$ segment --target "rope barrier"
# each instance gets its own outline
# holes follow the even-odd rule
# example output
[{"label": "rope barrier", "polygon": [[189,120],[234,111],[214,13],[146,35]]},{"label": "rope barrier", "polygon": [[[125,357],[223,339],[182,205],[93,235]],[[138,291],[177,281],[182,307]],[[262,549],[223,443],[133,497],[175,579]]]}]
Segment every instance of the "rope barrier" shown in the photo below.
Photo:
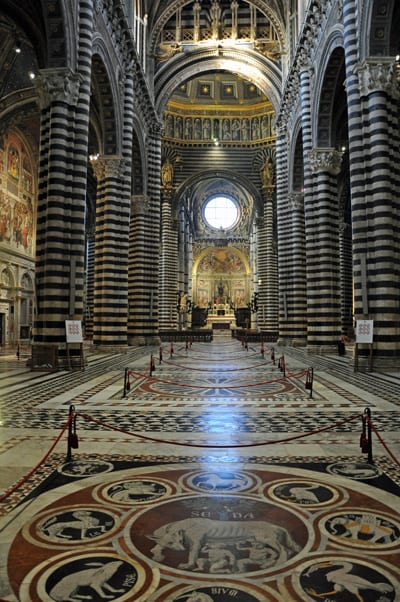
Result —
[{"label": "rope barrier", "polygon": [[230,444],[218,445],[191,443],[165,440],[163,439],[140,434],[136,432],[131,432],[108,424],[94,418],[87,414],[79,413],[78,411],[77,415],[89,421],[109,429],[142,439],[158,443],[169,444],[187,447],[194,447],[212,449],[224,449],[228,448],[232,449],[239,448],[257,447],[279,443],[287,443],[291,441],[303,438],[333,429],[360,418],[360,414],[348,418],[329,426],[321,427],[315,430],[285,438],[271,441],[267,441],[245,444]]},{"label": "rope barrier", "polygon": [[[206,359],[209,365],[213,364],[218,366],[222,362],[232,362],[232,363],[236,360],[239,362],[245,362],[243,361],[249,362],[253,360],[253,358],[249,356],[244,356],[240,358],[236,355],[232,358],[227,356],[216,358],[207,358],[209,357],[203,358],[198,356],[198,354],[189,356],[190,357],[176,354],[174,359],[180,360],[179,359],[187,361],[200,362],[204,361]],[[251,366],[249,363],[249,369]]]},{"label": "rope barrier", "polygon": [[[222,356],[221,352],[216,352],[208,351],[203,353],[197,349],[195,354],[198,356],[206,356],[208,361],[220,361],[224,359]],[[235,359],[238,357],[237,353],[237,349],[233,349],[231,352],[225,351],[222,352],[225,356],[230,355],[228,356],[235,355]],[[272,347],[269,353],[273,362],[275,363],[275,353]],[[250,347],[253,349],[254,353],[258,353],[254,347]],[[185,359],[187,359],[187,355],[182,355]],[[246,346],[245,345],[243,340],[242,347]],[[237,359],[243,360],[243,356]],[[215,358],[211,357],[213,356],[218,356]]]},{"label": "rope barrier", "polygon": [[171,362],[165,361],[164,364],[185,369],[189,369],[192,371],[220,372],[236,372],[243,371],[260,367],[265,367],[269,362],[265,362],[241,368],[201,368],[178,364]]},{"label": "rope barrier", "polygon": [[373,430],[377,437],[379,441],[386,451],[393,461],[400,467],[400,462],[394,455],[390,450],[387,445],[384,441],[372,422],[371,423],[370,422],[372,431]]},{"label": "rope barrier", "polygon": [[[223,354],[213,354],[211,351],[209,354],[200,352],[197,349],[195,353],[196,354],[190,354],[191,359],[193,359],[193,355],[197,358],[206,358],[208,362],[218,362],[222,361],[226,359],[230,361],[234,360],[243,361],[247,359],[245,356],[238,356],[237,350],[230,352],[224,351]],[[185,354],[186,355],[180,354],[182,355],[175,354],[176,357],[181,357],[187,360],[189,356]]]},{"label": "rope barrier", "polygon": [[151,377],[154,370],[155,372],[155,363],[153,355],[150,356],[149,370],[149,374]]},{"label": "rope barrier", "polygon": [[48,451],[38,464],[26,475],[22,478],[11,488],[4,493],[0,498],[0,503],[6,499],[27,481],[29,480],[31,476],[35,473],[46,460],[59,442],[72,421],[74,416],[71,412],[70,415],[64,426],[54,442]]},{"label": "rope barrier", "polygon": [[[71,405],[69,411],[69,417],[53,444],[39,463],[26,475],[0,497],[0,502],[4,501],[25,483],[43,464],[59,442],[68,428],[68,442],[67,459],[71,461],[72,455],[71,449],[79,448],[76,421],[78,416],[86,420],[108,429],[141,439],[158,443],[171,444],[186,447],[193,447],[211,449],[226,449],[247,448],[286,443],[338,428],[361,417],[362,421],[362,430],[360,438],[360,445],[362,453],[368,453],[368,462],[373,464],[372,449],[372,430],[376,435],[379,441],[393,461],[400,467],[400,463],[391,451],[372,422],[370,409],[366,408],[363,415],[358,414],[328,426],[319,428],[305,433],[271,441],[265,441],[246,444],[236,444],[216,445],[171,441],[141,434],[107,424],[88,415],[74,411],[75,407]],[[313,374],[313,368],[304,369],[297,373],[287,372],[283,354],[278,361],[278,367],[283,373],[283,377],[259,383],[244,384],[222,387],[226,389],[238,389],[280,382],[288,377],[293,378],[299,378],[306,375],[305,389],[310,391],[310,397],[312,397]],[[210,389],[210,385],[206,386],[174,382],[152,377],[152,373],[155,369],[154,356],[150,355],[149,374],[153,381],[183,387],[202,389]],[[148,380],[147,376],[137,371],[125,368],[124,375],[124,398],[130,389],[130,374]],[[275,365],[274,349],[271,348],[271,359]],[[170,358],[172,358],[174,351],[172,342],[170,348]],[[162,351],[160,347],[160,364],[162,360]],[[248,350],[247,341],[244,349]]]},{"label": "rope barrier", "polygon": [[[393,461],[400,467],[400,463],[388,447],[372,422],[370,416],[370,410],[367,408],[363,414],[358,414],[342,420],[330,425],[309,431],[296,435],[271,441],[264,441],[246,444],[231,444],[217,445],[172,441],[128,431],[103,422],[83,413],[76,413],[76,416],[80,416],[84,419],[109,429],[115,431],[144,440],[164,444],[170,444],[185,447],[192,447],[210,449],[233,449],[248,448],[287,443],[335,429],[360,418],[368,424],[377,436],[378,439]],[[364,453],[368,453],[368,463],[373,464],[372,451],[372,442],[371,433],[369,430],[368,437],[368,446],[361,450]],[[364,432],[364,427],[362,429],[361,439],[363,438]]]},{"label": "rope barrier", "polygon": [[[271,441],[264,441],[246,444],[236,444],[216,445],[171,441],[160,438],[152,437],[135,432],[131,432],[105,423],[90,416],[76,411],[74,406],[70,406],[68,419],[55,440],[43,458],[29,472],[12,487],[0,496],[0,503],[4,501],[30,479],[31,477],[44,463],[58,444],[65,432],[68,430],[68,448],[67,459],[72,460],[71,448],[78,448],[78,440],[76,423],[77,417],[79,417],[109,429],[115,431],[144,440],[150,441],[158,443],[169,444],[186,447],[193,447],[211,449],[225,449],[248,448],[287,443],[338,428],[357,419],[362,418],[362,431],[360,440],[362,452],[368,454],[368,462],[373,464],[372,453],[372,442],[371,431],[375,433],[379,441],[395,464],[400,467],[400,463],[384,441],[378,430],[372,422],[369,408],[365,409],[364,414],[358,414],[328,426],[318,428],[308,432],[292,436]],[[366,426],[368,429],[368,436],[366,433]]]},{"label": "rope barrier", "polygon": [[[283,373],[283,378],[274,379],[245,385],[240,385],[224,386],[223,388],[227,390],[234,389],[240,389],[244,387],[264,386],[273,383],[280,382],[288,377],[293,378],[300,378],[306,374],[305,390],[310,389],[310,398],[312,398],[313,372],[313,368],[305,369],[298,373],[286,372],[286,364],[283,355],[278,359],[278,367]],[[152,376],[153,371],[155,371],[155,365],[153,357],[151,355],[149,376],[152,377],[152,382],[158,382],[180,387],[186,387],[200,389],[209,389],[210,385],[206,386],[176,382],[158,378]],[[130,391],[130,383],[129,376],[132,374],[142,378],[147,378],[146,375],[132,369],[125,368],[124,386],[123,393],[123,397],[126,397],[126,393]],[[191,367],[190,370],[195,371],[218,372],[224,371],[224,372],[244,370],[250,367],[241,368],[236,370],[232,369],[221,370],[221,368],[217,369]],[[166,364],[181,368],[188,369],[188,367],[166,361]],[[275,358],[273,347],[270,352],[271,356],[271,360],[275,365]],[[265,363],[253,366],[250,368],[265,366]],[[170,357],[172,357],[173,351],[173,347],[171,342]],[[161,362],[162,353],[160,350],[160,364]]]},{"label": "rope barrier", "polygon": [[[282,377],[275,379],[253,383],[238,385],[227,386],[209,385],[205,386],[186,383],[181,383],[158,378],[152,376],[152,382],[157,382],[171,385],[181,387],[194,388],[199,389],[222,388],[226,390],[247,388],[248,387],[262,386],[263,385],[279,382],[286,380],[287,376],[282,376]],[[145,374],[138,372],[134,370],[129,370],[130,373],[142,378],[147,378]],[[304,370],[298,375],[302,376],[306,374],[307,370]]]},{"label": "rope barrier", "polygon": [[[223,387],[225,390],[240,389],[247,387],[263,386],[269,384],[280,382],[288,376],[292,378],[299,378],[309,373],[310,369],[304,369],[298,373],[294,373],[286,374],[286,365],[283,355],[278,361],[278,367],[283,373],[283,377],[266,381],[255,383],[227,386]],[[151,356],[149,373],[153,383],[157,382],[174,386],[201,389],[211,389],[210,385],[205,386],[187,383],[183,383],[152,377],[152,372],[156,370],[153,356]],[[144,374],[132,369],[125,368],[123,397],[126,397],[126,393],[130,390],[130,383],[129,376],[134,375],[140,378],[146,378],[148,377]],[[217,370],[206,368],[189,368],[195,371],[205,371],[212,372],[231,371],[231,369],[223,370],[219,369]],[[170,365],[181,368],[188,369],[188,367],[169,362],[164,362]],[[271,359],[275,365],[274,349],[272,347],[271,352]],[[170,355],[171,360],[173,353],[173,346],[171,342]],[[258,366],[265,366],[264,362]],[[311,388],[310,397],[312,396],[312,386]],[[249,368],[242,368],[239,370],[245,370]],[[220,387],[213,387],[216,388],[222,388]]]}]

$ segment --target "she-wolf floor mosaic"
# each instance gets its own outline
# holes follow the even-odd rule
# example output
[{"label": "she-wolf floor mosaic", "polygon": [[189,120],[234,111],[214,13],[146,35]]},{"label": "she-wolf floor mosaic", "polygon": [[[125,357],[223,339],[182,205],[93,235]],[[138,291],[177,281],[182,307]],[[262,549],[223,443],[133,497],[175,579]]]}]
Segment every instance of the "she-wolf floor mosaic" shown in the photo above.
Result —
[{"label": "she-wolf floor mosaic", "polygon": [[[323,601],[328,602],[392,602],[399,599],[400,523],[398,508],[400,489],[375,466],[363,462],[334,459],[330,462],[303,465],[299,463],[265,464],[250,458],[238,464],[216,464],[198,461],[149,465],[107,458],[78,457],[60,465],[58,471],[50,476],[41,495],[32,495],[14,513],[19,529],[12,528],[12,514],[10,520],[9,579],[15,598],[26,602],[129,601],[168,602],[178,601],[203,602]],[[377,490],[386,490],[385,503],[377,499]]]}]

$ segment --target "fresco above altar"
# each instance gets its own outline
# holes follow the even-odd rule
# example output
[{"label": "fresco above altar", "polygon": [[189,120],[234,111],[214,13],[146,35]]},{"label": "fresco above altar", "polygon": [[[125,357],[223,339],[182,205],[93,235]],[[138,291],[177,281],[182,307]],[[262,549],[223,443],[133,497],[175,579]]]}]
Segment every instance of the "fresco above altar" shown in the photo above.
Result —
[{"label": "fresco above altar", "polygon": [[213,249],[203,256],[199,263],[197,270],[198,273],[235,273],[246,272],[246,268],[242,260],[239,255],[230,249],[224,248],[219,249]]}]

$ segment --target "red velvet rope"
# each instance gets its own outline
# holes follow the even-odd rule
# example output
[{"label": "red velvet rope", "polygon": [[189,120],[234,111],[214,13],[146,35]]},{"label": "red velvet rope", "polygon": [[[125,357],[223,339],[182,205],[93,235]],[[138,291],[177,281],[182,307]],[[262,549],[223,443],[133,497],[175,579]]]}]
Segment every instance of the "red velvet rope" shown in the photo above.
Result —
[{"label": "red velvet rope", "polygon": [[266,441],[248,444],[236,444],[216,445],[189,443],[165,440],[140,434],[135,432],[131,432],[108,424],[94,418],[86,414],[81,413],[77,413],[77,415],[87,420],[109,429],[142,439],[155,442],[190,447],[195,447],[213,449],[240,448],[249,447],[256,447],[278,443],[285,443],[336,428],[337,427],[360,418],[359,414],[343,420],[332,425],[324,427],[298,435],[295,435],[287,438],[270,441]]},{"label": "red velvet rope", "polygon": [[[159,382],[165,384],[173,385],[179,387],[184,387],[200,389],[221,388],[228,390],[235,389],[240,389],[250,387],[260,386],[264,385],[283,381],[287,379],[287,377],[283,376],[276,379],[271,380],[267,381],[263,381],[256,383],[246,384],[231,386],[223,386],[211,385],[205,386],[192,384],[182,383],[151,377],[151,382]],[[132,374],[140,378],[144,378],[148,379],[148,375],[132,370],[128,370],[128,375]],[[308,370],[306,369],[299,373],[292,376],[297,378],[306,374]]]},{"label": "red velvet rope", "polygon": [[71,414],[68,419],[66,423],[58,436],[48,451],[39,463],[26,475],[22,478],[10,489],[5,492],[0,498],[0,502],[2,502],[7,498],[26,482],[40,467],[46,460],[54,449],[69,426],[75,415]]},{"label": "red velvet rope", "polygon": [[[225,357],[221,357],[221,352],[213,352],[212,351],[203,353],[196,350],[195,356],[205,356],[208,362],[219,362],[224,361],[224,359],[230,360],[232,358]],[[228,353],[224,350],[222,353],[226,355],[235,355],[235,359],[238,355],[238,351],[237,349]],[[181,357],[185,359],[189,359],[191,357],[186,355],[181,355],[174,353],[174,357]],[[269,351],[264,351],[264,355],[272,355],[272,349]],[[165,351],[167,353],[171,352],[166,347]],[[241,360],[247,356],[241,356],[240,359]],[[253,352],[258,355],[260,351]],[[217,357],[211,357],[215,355]]]},{"label": "red velvet rope", "polygon": [[[181,365],[174,362],[170,362],[164,360],[163,363],[169,365],[185,369],[186,370],[213,372],[235,372],[247,370],[256,368],[261,367],[265,367],[268,362],[265,362],[258,364],[241,368],[202,368],[194,367],[186,365]],[[222,362],[225,360],[220,360],[218,361]]]},{"label": "red velvet rope", "polygon": [[[15,484],[15,485],[0,496],[0,502],[4,501],[25,483],[38,469],[46,460],[59,442],[72,421],[79,416],[87,420],[109,429],[142,439],[159,443],[169,444],[187,447],[192,447],[212,449],[217,449],[253,447],[258,447],[266,445],[271,445],[279,443],[285,443],[317,434],[330,430],[365,416],[366,415],[356,415],[331,425],[301,434],[277,440],[260,442],[248,444],[210,445],[172,441],[151,437],[109,425],[90,416],[82,413],[75,412],[70,414],[68,419],[52,445],[40,462],[26,475]],[[369,417],[366,418],[370,424],[371,428],[386,451],[396,465],[400,466],[399,462],[390,450],[373,423]]]},{"label": "red velvet rope", "polygon": [[366,415],[366,419],[369,423],[371,427],[371,428],[376,435],[378,439],[393,461],[400,467],[400,463],[396,458],[392,452],[390,450],[387,445],[382,438],[380,434],[369,417],[367,416]]}]

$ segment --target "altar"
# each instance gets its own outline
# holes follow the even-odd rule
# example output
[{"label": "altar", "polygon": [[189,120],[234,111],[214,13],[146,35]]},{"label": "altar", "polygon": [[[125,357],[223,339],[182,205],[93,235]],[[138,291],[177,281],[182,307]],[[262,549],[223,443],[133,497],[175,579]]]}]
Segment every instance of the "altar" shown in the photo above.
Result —
[{"label": "altar", "polygon": [[236,328],[236,323],[235,316],[230,304],[226,303],[220,303],[212,305],[208,312],[207,323],[207,328],[212,328],[213,330],[224,329],[232,329]]},{"label": "altar", "polygon": [[210,306],[208,313],[212,316],[229,315],[235,316],[234,315],[233,310],[230,305],[229,303],[215,303]]},{"label": "altar", "polygon": [[231,328],[235,328],[232,325],[231,321],[213,321],[212,323],[211,321],[211,326],[212,330],[231,330]]}]

